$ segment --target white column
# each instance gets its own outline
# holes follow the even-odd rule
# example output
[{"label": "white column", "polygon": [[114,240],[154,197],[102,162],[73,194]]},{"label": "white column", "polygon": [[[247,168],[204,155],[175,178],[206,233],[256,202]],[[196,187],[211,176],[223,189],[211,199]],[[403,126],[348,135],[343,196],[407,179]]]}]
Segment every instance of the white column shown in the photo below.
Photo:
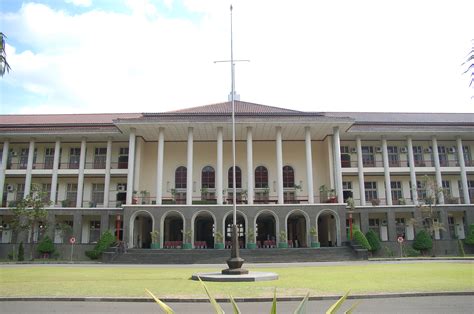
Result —
[{"label": "white column", "polygon": [[470,204],[470,198],[467,179],[467,175],[465,165],[465,163],[463,151],[462,139],[459,137],[457,137],[457,143],[458,157],[461,173],[461,181],[463,189],[463,193],[464,201],[465,204]]},{"label": "white column", "polygon": [[127,183],[126,204],[128,205],[132,204],[134,184],[134,180],[135,160],[135,153],[136,135],[136,131],[135,127],[130,129],[129,144],[128,169]]},{"label": "white column", "polygon": [[9,153],[9,141],[5,140],[3,144],[3,148],[1,164],[0,165],[0,207],[3,202],[3,198],[5,182],[5,174],[7,166],[8,159]]},{"label": "white column", "polygon": [[112,139],[109,137],[107,141],[106,162],[105,169],[104,190],[104,207],[107,208],[109,207],[110,184],[111,171],[111,167],[112,147]]},{"label": "white column", "polygon": [[313,177],[312,158],[311,130],[310,127],[305,127],[305,140],[306,162],[306,168],[307,180],[308,202],[309,204],[313,204],[314,202]]},{"label": "white column", "polygon": [[77,194],[76,203],[76,207],[82,207],[83,195],[84,177],[84,173],[86,154],[86,140],[84,137],[81,141],[80,159],[79,170],[78,181]]},{"label": "white column", "polygon": [[51,201],[53,205],[55,205],[57,193],[58,193],[57,189],[58,183],[58,172],[60,160],[60,154],[61,150],[60,145],[60,139],[56,139],[55,144],[53,163],[53,171],[52,175],[51,184],[50,201]]},{"label": "white column", "polygon": [[416,177],[414,159],[413,146],[412,139],[411,137],[407,137],[408,154],[410,169],[410,175],[412,194],[412,200],[414,204],[414,205],[418,205],[418,197],[417,190]]},{"label": "white column", "polygon": [[283,204],[284,202],[283,187],[283,166],[282,145],[282,134],[281,127],[277,126],[279,127],[276,127],[276,144],[277,178],[277,188],[278,204]]},{"label": "white column", "polygon": [[32,173],[34,154],[34,151],[35,143],[34,139],[31,139],[29,145],[28,157],[26,174],[25,183],[24,197],[26,198],[30,193],[31,189]]},{"label": "white column", "polygon": [[334,140],[335,172],[335,182],[336,190],[338,201],[338,203],[343,203],[343,199],[342,180],[341,161],[340,142],[340,134],[339,127],[335,127],[333,128]]},{"label": "white column", "polygon": [[247,201],[249,205],[253,204],[254,198],[254,179],[253,158],[253,144],[252,131],[252,127],[247,127]]},{"label": "white column", "polygon": [[392,199],[391,188],[391,182],[389,166],[388,153],[387,142],[386,138],[382,138],[382,151],[383,155],[384,175],[385,183],[386,203],[388,205],[393,205]]},{"label": "white column", "polygon": [[216,186],[216,192],[217,204],[222,206],[223,202],[223,128],[218,126],[217,131],[217,153]]},{"label": "white column", "polygon": [[442,191],[441,192],[442,184],[442,178],[440,166],[439,154],[438,149],[437,139],[434,135],[432,138],[432,142],[434,159],[435,167],[436,182],[437,188],[441,190],[439,191],[438,192],[438,200],[440,204],[444,204],[444,195]]},{"label": "white column", "polygon": [[361,138],[358,136],[356,139],[357,153],[358,169],[358,173],[360,200],[360,205],[362,206],[366,206],[365,191],[365,186],[364,171],[362,153],[362,149]]},{"label": "white column", "polygon": [[189,126],[188,130],[187,151],[187,183],[186,200],[186,204],[188,205],[192,205],[193,189],[193,128]]},{"label": "white column", "polygon": [[328,165],[330,181],[330,188],[333,189],[334,187],[334,152],[333,154],[334,148],[333,141],[333,137],[331,134],[328,138],[327,144],[328,146]]},{"label": "white column", "polygon": [[158,140],[157,155],[157,160],[156,191],[156,204],[161,206],[162,202],[163,180],[164,155],[164,128],[159,128]]}]

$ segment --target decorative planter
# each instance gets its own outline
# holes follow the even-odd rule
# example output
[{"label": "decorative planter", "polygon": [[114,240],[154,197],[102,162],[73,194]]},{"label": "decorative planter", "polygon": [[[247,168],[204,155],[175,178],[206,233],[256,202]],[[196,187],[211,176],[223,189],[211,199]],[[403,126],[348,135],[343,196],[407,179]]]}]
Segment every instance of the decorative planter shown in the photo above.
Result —
[{"label": "decorative planter", "polygon": [[314,248],[319,248],[320,247],[320,243],[318,242],[311,242],[311,247]]},{"label": "decorative planter", "polygon": [[185,249],[192,249],[192,244],[190,243],[183,243],[182,248]]},{"label": "decorative planter", "polygon": [[256,249],[256,243],[247,243],[246,245],[247,249]]},{"label": "decorative planter", "polygon": [[278,248],[288,248],[288,243],[286,242],[279,242],[278,244]]},{"label": "decorative planter", "polygon": [[215,249],[224,249],[224,243],[215,243],[214,246]]},{"label": "decorative planter", "polygon": [[161,247],[160,248],[160,243],[159,242],[157,243],[151,243],[151,249],[160,249]]}]

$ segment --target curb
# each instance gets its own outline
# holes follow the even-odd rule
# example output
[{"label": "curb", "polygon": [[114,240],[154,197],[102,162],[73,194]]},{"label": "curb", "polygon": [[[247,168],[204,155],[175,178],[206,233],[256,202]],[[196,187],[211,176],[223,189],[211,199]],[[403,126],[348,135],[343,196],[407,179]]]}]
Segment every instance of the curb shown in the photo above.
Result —
[{"label": "curb", "polygon": [[[154,302],[154,300],[150,298],[140,297],[0,297],[0,302],[11,301],[57,301],[96,302]],[[457,292],[425,292],[403,293],[371,294],[349,295],[346,299],[369,299],[392,298],[415,297],[449,296],[474,296],[474,291],[461,291]],[[210,301],[206,298],[162,298],[161,301],[169,303],[207,303]],[[268,297],[264,297],[260,298],[233,298],[237,302],[272,302],[274,298]],[[309,301],[337,300],[342,296],[338,295],[328,295],[326,296],[315,296],[309,297]],[[303,297],[278,297],[276,301],[301,301]],[[227,303],[231,301],[227,298],[216,298],[216,302]]]}]

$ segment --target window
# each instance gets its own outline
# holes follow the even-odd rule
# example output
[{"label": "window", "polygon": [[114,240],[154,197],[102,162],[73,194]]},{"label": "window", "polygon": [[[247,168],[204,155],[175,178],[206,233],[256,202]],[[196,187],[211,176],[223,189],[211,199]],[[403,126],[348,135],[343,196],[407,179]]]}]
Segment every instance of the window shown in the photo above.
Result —
[{"label": "window", "polygon": [[201,174],[201,188],[204,189],[214,189],[215,187],[215,173],[214,168],[210,166],[207,166],[203,168]]},{"label": "window", "polygon": [[287,204],[292,204],[296,203],[296,196],[295,191],[284,191],[284,203]]},{"label": "window", "polygon": [[438,146],[438,151],[440,166],[443,167],[449,166],[448,165],[448,158],[446,148],[445,146]]},{"label": "window", "polygon": [[343,198],[345,203],[349,197],[353,197],[352,186],[352,182],[348,181],[343,181]]},{"label": "window", "polygon": [[[242,175],[240,167],[236,166],[235,173],[236,171],[236,188],[238,189],[242,187]],[[228,171],[228,188],[233,188],[233,167],[230,167]]]},{"label": "window", "polygon": [[474,166],[474,162],[473,164],[472,160],[470,151],[469,146],[463,146],[463,154],[464,158],[465,166]]},{"label": "window", "polygon": [[119,169],[124,169],[128,168],[128,159],[129,151],[128,147],[123,147],[119,149],[118,166]]},{"label": "window", "polygon": [[427,195],[427,190],[425,185],[424,182],[420,181],[417,181],[417,189],[418,199],[422,199],[423,200],[427,199],[428,193]]},{"label": "window", "polygon": [[16,196],[16,200],[18,201],[23,199],[24,197],[25,184],[24,183],[20,183],[18,184],[17,185]]},{"label": "window", "polygon": [[388,155],[389,167],[399,167],[400,165],[400,160],[399,156],[398,147],[394,146],[389,146],[387,147]]},{"label": "window", "polygon": [[53,148],[46,148],[45,151],[44,165],[44,169],[51,169],[53,168],[54,160],[54,153],[55,149]]},{"label": "window", "polygon": [[373,167],[375,166],[375,162],[374,149],[372,146],[362,146],[362,156],[363,166],[366,167]]},{"label": "window", "polygon": [[80,156],[80,148],[70,148],[69,163],[69,169],[77,169],[79,168]]},{"label": "window", "polygon": [[402,218],[395,218],[396,226],[397,237],[401,237],[405,238],[405,218],[401,217]]},{"label": "window", "polygon": [[76,206],[77,190],[77,184],[67,184],[66,196],[65,205],[64,203],[63,207],[74,207]]},{"label": "window", "polygon": [[425,165],[424,160],[423,147],[421,146],[413,146],[413,150],[415,167],[424,167]]},{"label": "window", "polygon": [[346,168],[352,167],[351,166],[351,158],[350,151],[348,146],[342,146],[340,147],[341,155],[341,167]]},{"label": "window", "polygon": [[[467,182],[468,188],[468,193],[472,204],[473,202],[474,204],[474,180],[468,180]],[[460,200],[462,204],[465,204],[462,182],[458,180],[458,184],[460,196]]]},{"label": "window", "polygon": [[95,148],[94,163],[94,168],[97,169],[105,169],[106,159],[107,148]]},{"label": "window", "polygon": [[42,194],[44,203],[48,203],[50,202],[51,194],[51,184],[49,183],[43,183],[42,186],[41,190],[43,195]]},{"label": "window", "polygon": [[377,193],[377,189],[376,182],[366,182],[364,183],[365,189],[365,195],[366,201],[370,201],[374,200],[378,198]]},{"label": "window", "polygon": [[100,237],[100,220],[93,220],[95,221],[90,221],[89,236],[89,243],[97,243]]},{"label": "window", "polygon": [[380,220],[377,218],[369,218],[369,229],[376,233],[378,236],[380,233]]},{"label": "window", "polygon": [[262,166],[258,166],[255,170],[255,188],[268,188],[268,172],[266,167]]},{"label": "window", "polygon": [[294,183],[294,171],[292,167],[290,166],[284,166],[283,169],[283,187],[286,188],[294,188],[295,184]]},{"label": "window", "polygon": [[94,207],[98,204],[103,204],[104,202],[104,184],[95,184],[95,182],[92,186],[91,206]]},{"label": "window", "polygon": [[20,152],[19,169],[25,169],[27,168],[28,160],[28,153],[29,149],[27,148],[22,148]]},{"label": "window", "polygon": [[175,188],[178,189],[186,189],[187,187],[187,168],[183,166],[181,166],[177,168],[175,172]]},{"label": "window", "polygon": [[448,180],[442,180],[442,186],[444,195],[452,195],[451,192],[450,181]]},{"label": "window", "polygon": [[391,184],[391,192],[392,200],[394,204],[399,204],[401,199],[403,199],[402,186],[400,181],[393,181],[389,184]]}]

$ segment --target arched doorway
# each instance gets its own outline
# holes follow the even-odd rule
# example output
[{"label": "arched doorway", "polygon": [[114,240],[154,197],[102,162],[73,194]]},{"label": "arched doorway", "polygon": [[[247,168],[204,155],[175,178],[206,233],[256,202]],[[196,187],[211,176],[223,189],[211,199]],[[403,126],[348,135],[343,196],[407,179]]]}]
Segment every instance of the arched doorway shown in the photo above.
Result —
[{"label": "arched doorway", "polygon": [[307,218],[302,212],[298,211],[294,211],[288,216],[287,221],[287,232],[288,240],[292,242],[293,247],[308,247],[307,238],[308,238],[307,233],[308,235],[307,226]]},{"label": "arched doorway", "polygon": [[170,243],[171,242],[183,241],[183,236],[182,232],[183,228],[183,219],[182,215],[177,212],[171,212],[167,213],[163,222],[163,243],[165,248],[172,247],[176,247],[181,245]]},{"label": "arched doorway", "polygon": [[319,214],[317,218],[318,232],[318,237],[321,247],[333,247],[338,245],[339,223],[339,218],[335,212],[326,210]]},{"label": "arched doorway", "polygon": [[208,212],[205,211],[198,213],[194,220],[194,241],[195,247],[200,248],[214,248],[214,236],[215,224],[214,217]]},{"label": "arched doorway", "polygon": [[150,232],[153,231],[153,219],[150,213],[145,211],[140,211],[131,217],[132,221],[130,222],[133,227],[132,232],[132,247],[137,248],[150,248],[151,244],[151,237]]},{"label": "arched doorway", "polygon": [[264,241],[274,241],[275,246],[278,239],[276,233],[277,232],[276,227],[277,223],[275,217],[272,213],[268,212],[264,212],[259,214],[256,220],[256,228],[257,242],[257,246],[261,246],[264,245]]},{"label": "arched doorway", "polygon": [[[237,220],[238,234],[239,244],[240,248],[245,248],[246,246],[246,240],[245,236],[246,232],[246,222],[245,218],[242,213],[238,212],[237,213]],[[225,240],[227,249],[230,245],[231,238],[232,234],[233,216],[232,212],[231,212],[226,216],[224,225],[225,235]]]}]

